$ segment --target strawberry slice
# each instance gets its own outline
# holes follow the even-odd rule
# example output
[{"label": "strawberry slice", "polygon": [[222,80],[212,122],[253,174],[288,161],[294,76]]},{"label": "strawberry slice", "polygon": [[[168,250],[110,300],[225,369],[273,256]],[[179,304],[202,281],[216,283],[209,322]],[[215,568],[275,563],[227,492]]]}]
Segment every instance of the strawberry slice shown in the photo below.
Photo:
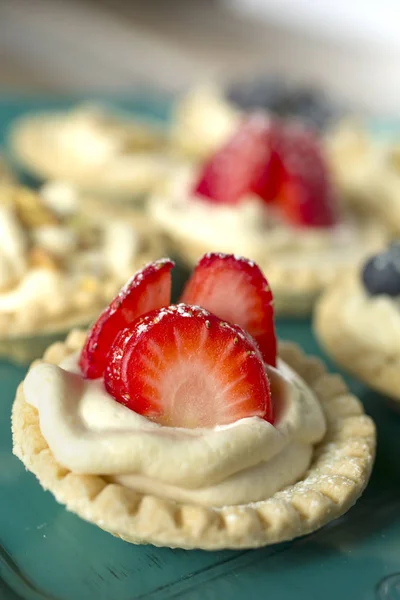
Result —
[{"label": "strawberry slice", "polygon": [[273,200],[276,192],[276,170],[279,166],[278,156],[273,149],[276,144],[275,139],[279,129],[276,123],[263,113],[256,113],[244,119],[239,128],[234,135],[206,164],[194,189],[194,193],[213,203],[236,205],[247,194],[252,192],[258,194],[267,201]]},{"label": "strawberry slice", "polygon": [[287,125],[279,150],[281,161],[281,181],[279,185],[279,204],[283,217],[291,224],[296,226],[319,227],[333,227],[338,221],[338,208],[335,196],[335,191],[330,179],[328,165],[323,155],[322,148],[318,138],[312,132],[297,124]]},{"label": "strawberry slice", "polygon": [[175,264],[169,259],[161,259],[147,265],[135,274],[127,283],[100,316],[93,326],[89,333],[81,353],[79,364],[85,378],[94,379],[102,376],[106,366],[108,354],[111,346],[118,333],[136,320],[140,316],[154,309],[166,306],[170,303],[171,287],[171,270]]},{"label": "strawberry slice", "polygon": [[193,428],[225,425],[246,417],[258,416],[272,422],[273,416],[269,383],[260,354],[253,340],[239,327],[230,325],[202,308],[183,304],[179,304],[153,311],[119,334],[112,347],[104,378],[106,390],[117,400],[136,412],[166,426]]},{"label": "strawberry slice", "polygon": [[274,325],[273,308],[273,296],[267,281],[259,268],[255,263],[244,258],[226,254],[216,253],[208,253],[199,262],[186,285],[181,299],[184,303],[202,306],[222,319],[238,325],[249,333],[257,343],[265,362],[276,367],[277,342]]}]

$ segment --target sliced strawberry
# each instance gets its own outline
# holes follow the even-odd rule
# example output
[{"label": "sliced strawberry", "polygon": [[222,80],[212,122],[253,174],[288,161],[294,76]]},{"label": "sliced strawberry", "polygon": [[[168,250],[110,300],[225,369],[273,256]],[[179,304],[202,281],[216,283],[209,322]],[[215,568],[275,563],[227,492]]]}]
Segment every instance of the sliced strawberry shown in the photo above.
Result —
[{"label": "sliced strawberry", "polygon": [[286,127],[279,151],[281,160],[281,182],[279,186],[279,205],[284,218],[290,223],[296,226],[319,227],[330,227],[338,223],[338,208],[335,196],[335,191],[330,178],[328,165],[323,155],[322,147],[316,135],[298,124],[291,124]]},{"label": "sliced strawberry", "polygon": [[243,120],[243,121],[234,135],[206,164],[194,189],[194,193],[213,203],[236,204],[247,194],[251,192],[259,194],[267,200],[272,200],[277,186],[273,180],[277,163],[277,158],[273,151],[277,126],[265,113],[255,113]]},{"label": "sliced strawberry", "polygon": [[238,325],[248,332],[256,341],[265,362],[276,367],[277,342],[274,325],[273,310],[273,296],[267,281],[259,268],[255,263],[244,258],[231,255],[216,253],[208,253],[199,262],[185,287],[181,301],[190,304],[198,305],[203,307],[227,321]]},{"label": "sliced strawberry", "polygon": [[281,154],[281,145],[284,133],[283,124],[277,119],[270,121],[269,143],[270,153],[264,166],[256,175],[251,184],[251,192],[264,200],[269,205],[277,199],[283,175],[283,168]]},{"label": "sliced strawberry", "polygon": [[269,383],[260,354],[253,340],[237,326],[230,325],[202,308],[180,304],[153,311],[119,334],[112,347],[105,375],[105,386],[109,393],[117,400],[136,412],[166,426],[193,428],[225,425],[246,417],[258,416],[272,422],[273,416]]},{"label": "sliced strawberry", "polygon": [[102,313],[91,329],[81,353],[79,364],[84,376],[90,379],[101,377],[104,372],[110,347],[118,333],[136,320],[140,316],[154,309],[166,306],[170,303],[171,287],[171,270],[175,264],[169,259],[161,259],[147,265],[135,274],[121,290],[111,303]]}]

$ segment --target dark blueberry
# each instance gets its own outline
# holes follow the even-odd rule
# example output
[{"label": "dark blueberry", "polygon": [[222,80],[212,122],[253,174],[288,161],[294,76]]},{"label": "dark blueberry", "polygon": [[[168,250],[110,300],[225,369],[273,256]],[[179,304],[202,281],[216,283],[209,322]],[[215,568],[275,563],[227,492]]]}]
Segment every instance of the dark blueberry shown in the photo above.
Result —
[{"label": "dark blueberry", "polygon": [[324,129],[341,115],[343,111],[331,101],[319,90],[311,88],[290,85],[278,77],[271,76],[262,78],[257,78],[247,82],[239,82],[232,85],[226,90],[227,98],[243,110],[250,110],[261,108],[268,110],[281,117],[298,118],[306,124],[320,129]]},{"label": "dark blueberry", "polygon": [[260,108],[276,112],[285,96],[288,88],[281,78],[274,76],[268,76],[270,77],[258,78],[251,80],[233,83],[226,91],[227,98],[243,110],[248,111]]},{"label": "dark blueberry", "polygon": [[400,242],[395,242],[385,251],[377,255],[370,258],[365,265],[362,274],[362,279],[365,287],[369,294],[374,295],[388,295],[394,297],[400,296]]},{"label": "dark blueberry", "polygon": [[316,127],[319,129],[324,129],[331,123],[339,118],[341,111],[334,103],[328,100],[322,92],[309,89],[291,88],[283,99],[279,114],[284,117],[294,117],[298,118],[308,125]]}]

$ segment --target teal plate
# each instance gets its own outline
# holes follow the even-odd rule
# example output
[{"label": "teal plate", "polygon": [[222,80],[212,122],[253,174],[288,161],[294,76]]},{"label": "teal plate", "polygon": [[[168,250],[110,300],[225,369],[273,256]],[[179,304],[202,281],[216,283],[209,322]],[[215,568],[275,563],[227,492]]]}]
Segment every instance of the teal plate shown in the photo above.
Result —
[{"label": "teal plate", "polygon": [[[25,370],[2,361],[0,370],[0,600],[124,600],[182,598],[188,600],[229,599],[316,600],[400,600],[400,462],[399,458],[400,415],[390,411],[384,398],[372,392],[353,379],[346,378],[352,390],[362,401],[377,425],[379,442],[377,458],[371,481],[363,496],[347,514],[312,535],[290,542],[257,550],[216,552],[188,551],[130,545],[83,521],[60,506],[49,492],[44,492],[35,479],[11,453],[10,412],[17,385],[24,378]],[[313,336],[309,322],[282,320],[277,323],[280,338],[293,340],[301,345],[306,352],[324,357]],[[12,117],[31,109],[59,107],[60,101],[0,102],[0,131]],[[140,101],[129,105],[140,110]],[[147,104],[145,113],[154,113]],[[156,114],[162,116],[163,107]]]}]

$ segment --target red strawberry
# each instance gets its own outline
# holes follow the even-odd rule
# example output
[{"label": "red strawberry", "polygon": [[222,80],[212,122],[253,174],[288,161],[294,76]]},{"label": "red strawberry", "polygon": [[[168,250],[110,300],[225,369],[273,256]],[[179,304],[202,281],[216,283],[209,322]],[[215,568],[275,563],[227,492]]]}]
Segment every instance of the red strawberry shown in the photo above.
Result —
[{"label": "red strawberry", "polygon": [[102,313],[90,331],[81,353],[79,364],[84,376],[90,379],[94,379],[102,376],[106,366],[108,354],[111,346],[118,333],[136,320],[140,316],[154,309],[166,306],[170,303],[171,285],[171,270],[174,264],[170,259],[161,259],[147,265],[135,274],[121,290],[108,307]]},{"label": "red strawberry", "polygon": [[195,187],[194,193],[202,196],[211,202],[216,203],[237,204],[247,194],[251,192],[258,194],[268,201],[273,199],[276,189],[274,178],[278,160],[273,148],[277,131],[277,125],[266,115],[262,113],[255,113],[244,120],[232,138],[206,163],[200,178]]},{"label": "red strawberry", "polygon": [[338,221],[338,214],[335,196],[335,191],[330,180],[328,165],[323,155],[321,145],[318,139],[312,132],[297,124],[291,124],[286,127],[279,151],[282,164],[281,181],[279,188],[279,205],[285,219],[291,224],[312,227],[329,227],[335,225]]},{"label": "red strawberry", "polygon": [[282,162],[280,150],[281,142],[283,135],[283,126],[279,120],[270,121],[269,143],[270,151],[269,157],[263,167],[253,180],[251,187],[251,192],[264,200],[268,205],[276,200],[279,192],[279,187],[282,181]]},{"label": "red strawberry", "polygon": [[225,322],[202,308],[180,304],[153,311],[119,334],[112,347],[105,375],[105,386],[109,393],[117,400],[136,412],[166,426],[194,428],[224,425],[246,417],[258,416],[272,422],[273,416],[269,384],[260,355],[252,339],[242,330]]},{"label": "red strawberry", "polygon": [[258,266],[253,262],[237,256],[217,253],[208,253],[199,262],[185,287],[181,301],[187,303],[201,306],[212,312],[222,319],[238,325],[245,330],[256,340],[264,360],[268,364],[276,366],[277,345],[273,317],[273,296],[267,281]]}]

